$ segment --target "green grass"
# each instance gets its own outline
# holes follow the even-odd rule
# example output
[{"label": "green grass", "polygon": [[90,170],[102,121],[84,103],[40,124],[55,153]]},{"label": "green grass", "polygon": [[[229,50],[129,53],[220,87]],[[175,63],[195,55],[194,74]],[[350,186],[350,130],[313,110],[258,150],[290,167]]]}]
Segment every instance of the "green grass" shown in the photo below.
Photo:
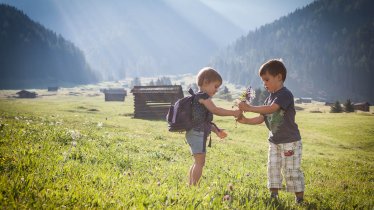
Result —
[{"label": "green grass", "polygon": [[[192,159],[182,134],[168,132],[166,121],[151,121],[132,118],[133,110],[133,100],[131,96],[126,98],[125,103],[117,102],[104,102],[103,96],[74,96],[60,93],[35,99],[20,99],[4,98],[0,101],[0,207],[6,209],[103,208],[148,209],[333,209],[372,209],[374,193],[374,114],[348,113],[336,114],[299,111],[296,117],[303,139],[303,161],[302,166],[305,176],[306,186],[305,197],[306,203],[302,206],[295,206],[292,193],[280,192],[280,201],[275,203],[268,199],[269,194],[266,188],[267,140],[267,130],[264,125],[252,126],[238,124],[236,129],[233,117],[215,117],[215,122],[229,133],[228,139],[220,140],[213,135],[213,148],[208,148],[207,161],[200,187],[187,187],[187,176]],[[216,100],[217,104],[229,108],[232,103]],[[231,200],[223,201],[224,195],[231,195]],[[233,190],[227,189],[229,184],[233,184]]]}]

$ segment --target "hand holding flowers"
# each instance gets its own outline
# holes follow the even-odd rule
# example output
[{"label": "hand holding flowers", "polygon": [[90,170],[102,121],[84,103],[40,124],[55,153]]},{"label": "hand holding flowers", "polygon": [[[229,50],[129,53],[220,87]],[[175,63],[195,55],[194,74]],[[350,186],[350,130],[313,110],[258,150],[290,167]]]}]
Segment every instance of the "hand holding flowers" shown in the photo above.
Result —
[{"label": "hand holding flowers", "polygon": [[251,106],[251,105],[244,102],[240,102],[238,105],[239,109],[244,112],[250,111],[249,110]]},{"label": "hand holding flowers", "polygon": [[[240,96],[239,98],[235,100],[235,103],[233,107],[238,107],[241,111],[245,110],[246,107],[250,106],[250,104],[255,97],[255,92],[251,86],[245,90]],[[236,121],[240,121],[243,117],[243,114],[242,114],[236,118]]]}]

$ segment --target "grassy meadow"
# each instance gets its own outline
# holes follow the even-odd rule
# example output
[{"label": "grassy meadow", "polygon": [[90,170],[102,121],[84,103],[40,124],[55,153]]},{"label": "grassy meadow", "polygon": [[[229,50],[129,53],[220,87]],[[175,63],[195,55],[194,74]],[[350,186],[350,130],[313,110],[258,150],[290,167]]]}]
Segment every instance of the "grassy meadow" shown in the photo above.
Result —
[{"label": "grassy meadow", "polygon": [[[1,91],[0,108],[0,209],[89,209],[217,209],[374,209],[374,113],[347,113],[333,114],[328,112],[330,108],[315,104],[301,105],[296,117],[303,140],[303,159],[302,166],[306,181],[305,204],[295,206],[293,194],[280,191],[279,202],[271,201],[266,187],[267,141],[267,130],[265,126],[236,125],[232,117],[215,117],[214,120],[219,127],[226,129],[229,135],[225,140],[219,140],[217,136],[212,136],[212,147],[208,149],[206,165],[201,182],[199,187],[188,187],[187,176],[192,159],[183,134],[168,132],[166,121],[133,119],[133,99],[130,94],[123,102],[104,102],[104,96],[94,89],[61,90],[55,94],[37,91],[41,96],[35,99],[18,99],[6,96],[17,91]],[[227,108],[231,107],[231,103],[215,99],[216,104]]]}]

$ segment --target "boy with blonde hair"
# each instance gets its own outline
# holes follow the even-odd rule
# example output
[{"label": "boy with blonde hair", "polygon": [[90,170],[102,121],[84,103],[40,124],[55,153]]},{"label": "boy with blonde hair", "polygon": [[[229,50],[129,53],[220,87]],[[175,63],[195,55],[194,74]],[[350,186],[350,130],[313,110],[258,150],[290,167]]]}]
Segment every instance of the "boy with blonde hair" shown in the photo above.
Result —
[{"label": "boy with blonde hair", "polygon": [[203,168],[205,164],[206,152],[206,144],[208,135],[212,131],[217,134],[220,138],[224,138],[225,134],[221,132],[214,126],[211,123],[213,119],[213,114],[220,116],[233,116],[236,118],[240,116],[242,112],[239,110],[228,110],[223,108],[217,107],[211,99],[217,92],[222,83],[222,79],[219,73],[211,67],[205,67],[198,73],[196,82],[200,90],[195,95],[192,105],[192,116],[193,128],[186,132],[186,140],[189,145],[194,158],[194,162],[189,171],[189,185],[197,185],[202,175]]}]

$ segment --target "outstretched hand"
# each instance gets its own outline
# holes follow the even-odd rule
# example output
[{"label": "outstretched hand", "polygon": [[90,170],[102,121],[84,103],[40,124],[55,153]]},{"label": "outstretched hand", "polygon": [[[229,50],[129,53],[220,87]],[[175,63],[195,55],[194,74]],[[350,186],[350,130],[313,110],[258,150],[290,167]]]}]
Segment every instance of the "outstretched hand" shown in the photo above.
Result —
[{"label": "outstretched hand", "polygon": [[240,123],[245,123],[245,119],[246,119],[244,115],[242,113],[237,119],[236,117],[236,121]]},{"label": "outstretched hand", "polygon": [[235,110],[234,111],[234,117],[237,118],[241,115],[242,115],[242,111],[239,109]]},{"label": "outstretched hand", "polygon": [[240,110],[245,112],[250,110],[251,106],[245,102],[240,102],[238,105],[238,106]]}]

